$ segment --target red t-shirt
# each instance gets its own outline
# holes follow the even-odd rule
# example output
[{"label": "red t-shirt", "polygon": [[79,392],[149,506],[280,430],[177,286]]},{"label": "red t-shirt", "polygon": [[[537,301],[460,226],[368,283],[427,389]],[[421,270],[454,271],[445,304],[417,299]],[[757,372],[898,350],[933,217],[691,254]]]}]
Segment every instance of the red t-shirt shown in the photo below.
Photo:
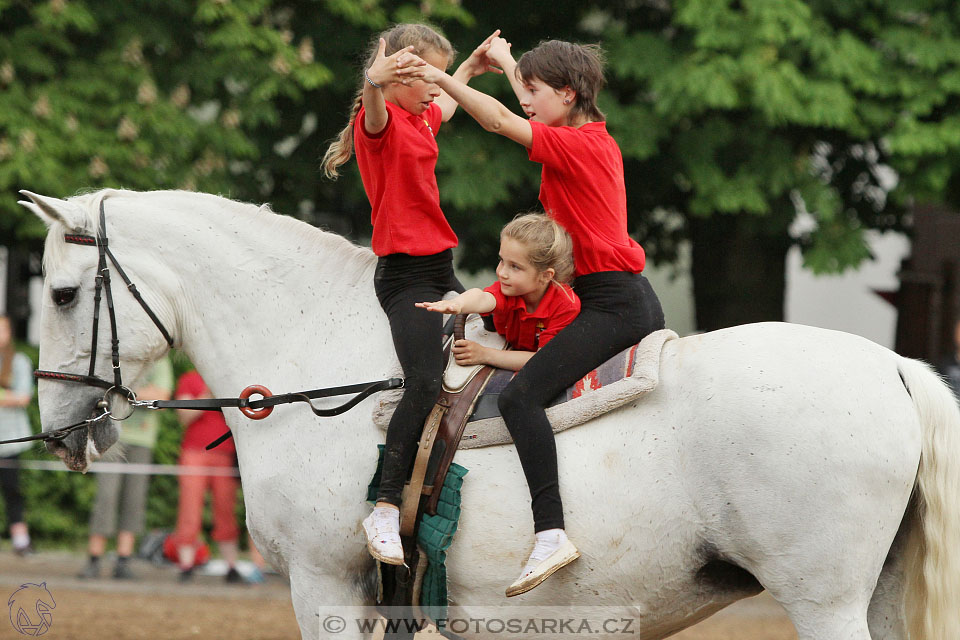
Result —
[{"label": "red t-shirt", "polygon": [[627,234],[627,217],[622,155],[616,141],[607,133],[605,122],[592,122],[577,128],[567,126],[551,127],[539,122],[531,121],[533,140],[528,152],[530,160],[543,164],[539,198],[547,213],[565,228],[573,240],[575,271],[577,276],[602,271],[623,271],[638,273],[645,267],[645,250]]},{"label": "red t-shirt", "polygon": [[580,311],[580,300],[568,285],[563,285],[563,290],[552,284],[547,289],[536,310],[532,313],[528,312],[522,296],[506,296],[502,293],[499,281],[484,289],[496,298],[496,307],[491,313],[497,331],[506,338],[515,351],[534,351],[542,348],[565,327],[576,318]]},{"label": "red t-shirt", "polygon": [[[184,434],[181,446],[182,450],[204,450],[207,445],[222,436],[228,429],[221,411],[203,411],[198,419],[188,425]],[[195,399],[210,393],[200,374],[195,371],[191,371],[182,375],[179,380],[174,395],[175,399]],[[227,453],[235,452],[235,445],[232,437],[219,445],[217,449]]]},{"label": "red t-shirt", "polygon": [[369,135],[364,128],[365,110],[361,108],[354,123],[354,141],[357,160],[365,190],[372,207],[371,220],[373,226],[372,249],[379,256],[401,253],[418,256],[432,255],[457,246],[458,240],[441,210],[435,168],[438,156],[438,147],[434,137],[442,122],[442,111],[434,102],[422,116],[415,116],[387,100],[388,124],[376,135]]}]

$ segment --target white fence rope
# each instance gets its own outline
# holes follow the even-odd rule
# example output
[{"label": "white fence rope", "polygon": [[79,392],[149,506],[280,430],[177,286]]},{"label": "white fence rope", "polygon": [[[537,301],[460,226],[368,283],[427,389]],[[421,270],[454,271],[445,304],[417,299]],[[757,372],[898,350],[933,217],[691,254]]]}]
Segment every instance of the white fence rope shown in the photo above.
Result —
[{"label": "white fence rope", "polygon": [[[187,475],[216,476],[227,476],[240,477],[239,469],[235,467],[216,467],[129,463],[119,462],[95,462],[90,465],[88,472],[95,473],[113,473],[143,475],[170,475],[174,476]],[[29,460],[7,459],[0,458],[0,468],[13,468],[37,470],[70,472],[62,462]]]}]

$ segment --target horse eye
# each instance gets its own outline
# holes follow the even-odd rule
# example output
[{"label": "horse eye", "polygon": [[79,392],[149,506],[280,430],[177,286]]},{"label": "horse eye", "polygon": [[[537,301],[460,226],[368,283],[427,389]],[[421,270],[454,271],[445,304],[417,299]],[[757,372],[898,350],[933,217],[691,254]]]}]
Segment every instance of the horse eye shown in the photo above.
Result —
[{"label": "horse eye", "polygon": [[54,289],[52,293],[53,300],[57,306],[63,306],[72,302],[75,298],[77,291],[77,287],[66,288]]}]

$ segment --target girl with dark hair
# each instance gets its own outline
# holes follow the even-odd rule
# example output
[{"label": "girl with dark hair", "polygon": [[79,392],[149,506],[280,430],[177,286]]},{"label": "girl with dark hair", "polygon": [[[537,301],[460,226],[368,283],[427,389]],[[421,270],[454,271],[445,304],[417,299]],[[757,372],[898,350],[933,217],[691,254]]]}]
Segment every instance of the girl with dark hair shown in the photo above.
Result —
[{"label": "girl with dark hair", "polygon": [[627,233],[627,213],[622,154],[616,142],[607,131],[604,116],[595,102],[604,83],[602,58],[599,47],[553,40],[544,42],[514,63],[508,42],[497,36],[486,52],[488,59],[506,73],[527,118],[516,115],[492,97],[472,89],[411,53],[401,55],[399,62],[427,82],[437,84],[485,128],[525,146],[532,161],[542,164],[540,199],[547,214],[561,224],[573,239],[575,272],[573,288],[581,300],[581,314],[526,363],[499,399],[500,410],[516,445],[531,495],[536,543],[522,574],[505,592],[510,597],[531,590],[580,555],[566,535],[558,479],[556,445],[544,407],[564,389],[596,367],[665,324],[661,305],[649,282],[640,274],[645,264],[644,250]]}]

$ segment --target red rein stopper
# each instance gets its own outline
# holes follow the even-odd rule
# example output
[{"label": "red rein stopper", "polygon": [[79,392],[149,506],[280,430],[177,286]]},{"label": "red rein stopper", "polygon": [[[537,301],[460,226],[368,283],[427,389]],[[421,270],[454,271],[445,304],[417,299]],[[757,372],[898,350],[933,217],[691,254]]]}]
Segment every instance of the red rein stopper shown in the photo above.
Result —
[{"label": "red rein stopper", "polygon": [[[257,420],[264,419],[272,413],[274,407],[252,408],[248,406],[238,407],[244,415],[253,420]],[[243,390],[239,395],[239,399],[247,399],[254,394],[258,394],[265,398],[271,397],[272,393],[265,386],[259,385],[250,385]]]}]

